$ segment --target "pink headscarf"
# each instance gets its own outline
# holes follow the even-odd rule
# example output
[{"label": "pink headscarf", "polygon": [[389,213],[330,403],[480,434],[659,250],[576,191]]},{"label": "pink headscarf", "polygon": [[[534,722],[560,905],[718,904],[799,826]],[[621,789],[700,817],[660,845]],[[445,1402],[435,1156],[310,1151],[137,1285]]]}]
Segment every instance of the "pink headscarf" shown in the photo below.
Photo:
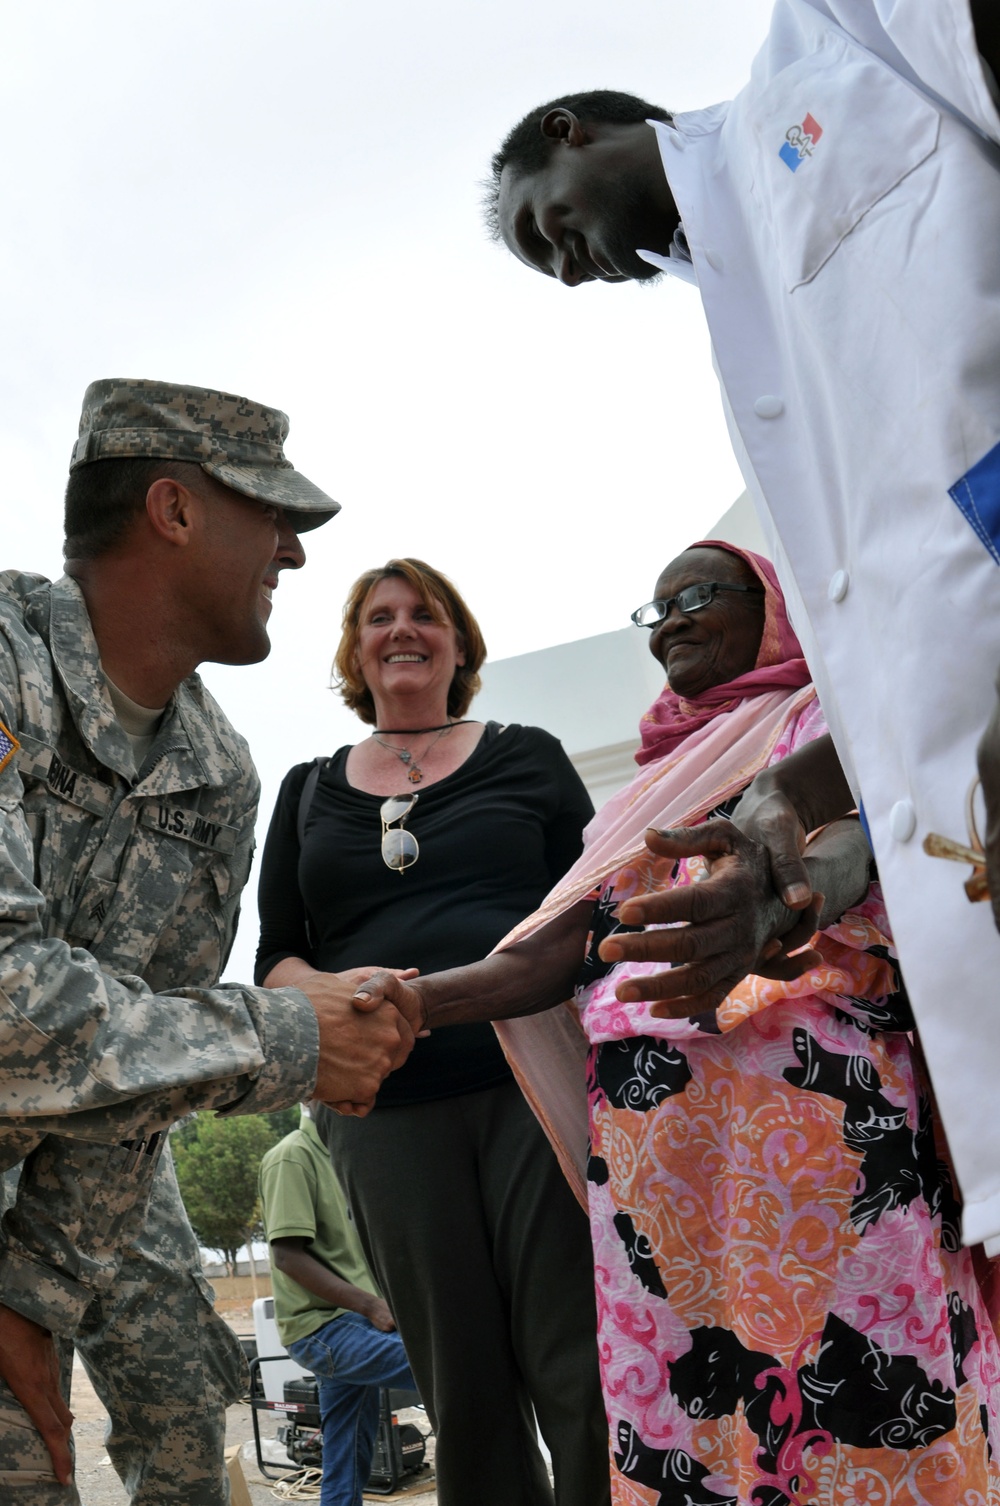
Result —
[{"label": "pink headscarf", "polygon": [[641,747],[634,757],[640,765],[662,758],[671,753],[692,733],[723,712],[731,710],[742,701],[779,688],[798,688],[807,685],[811,678],[797,638],[791,626],[773,565],[764,557],[721,540],[701,540],[688,548],[717,548],[735,554],[752,568],[765,589],[765,620],[761,642],[754,668],[736,679],[713,687],[696,697],[686,699],[674,693],[668,685],[640,721]]}]

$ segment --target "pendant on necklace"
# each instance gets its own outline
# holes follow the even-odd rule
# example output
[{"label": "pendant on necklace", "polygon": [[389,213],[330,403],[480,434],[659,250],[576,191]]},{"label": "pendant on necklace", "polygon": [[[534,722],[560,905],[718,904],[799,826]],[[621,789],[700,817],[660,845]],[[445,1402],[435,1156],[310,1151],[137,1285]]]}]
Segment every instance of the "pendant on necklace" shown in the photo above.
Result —
[{"label": "pendant on necklace", "polygon": [[422,778],[422,772],[418,765],[414,765],[408,769],[407,774],[408,781],[415,784],[420,782]]}]

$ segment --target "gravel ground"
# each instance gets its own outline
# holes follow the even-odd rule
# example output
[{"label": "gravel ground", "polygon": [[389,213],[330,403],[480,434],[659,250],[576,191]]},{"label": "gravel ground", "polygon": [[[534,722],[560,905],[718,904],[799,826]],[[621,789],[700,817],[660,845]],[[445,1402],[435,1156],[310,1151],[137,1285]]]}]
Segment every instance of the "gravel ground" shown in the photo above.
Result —
[{"label": "gravel ground", "polygon": [[[104,1444],[106,1412],[94,1392],[78,1359],[74,1367],[72,1398],[77,1456],[77,1482],[83,1506],[128,1506],[128,1497],[107,1455]],[[249,1405],[237,1404],[227,1412],[227,1446],[240,1445],[240,1459],[252,1506],[272,1506],[276,1498],[272,1491],[278,1481],[265,1479],[258,1470],[253,1439],[252,1413]],[[437,1496],[426,1476],[411,1488],[391,1496],[372,1496],[371,1501],[400,1501],[413,1499],[421,1506],[436,1506]],[[273,1438],[276,1424],[274,1414],[262,1413],[261,1434]],[[406,1421],[409,1413],[398,1414]]]}]

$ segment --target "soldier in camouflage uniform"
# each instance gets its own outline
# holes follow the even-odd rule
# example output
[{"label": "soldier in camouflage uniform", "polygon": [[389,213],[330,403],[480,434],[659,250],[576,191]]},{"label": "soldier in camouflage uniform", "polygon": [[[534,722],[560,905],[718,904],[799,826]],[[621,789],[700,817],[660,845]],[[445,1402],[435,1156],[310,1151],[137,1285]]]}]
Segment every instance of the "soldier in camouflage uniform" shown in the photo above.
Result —
[{"label": "soldier in camouflage uniform", "polygon": [[111,1417],[108,1451],[136,1506],[223,1506],[229,1497],[223,1462],[225,1406],[242,1393],[246,1376],[239,1346],[214,1311],[161,1132],[192,1108],[261,1112],[317,1095],[364,1113],[382,1077],[407,1055],[413,1034],[399,1015],[359,1015],[350,1002],[353,985],[321,973],[302,990],[219,986],[250,864],[259,785],[246,745],[192,671],[201,660],[253,663],[269,651],[265,625],[279,570],[305,561],[298,534],[331,518],[338,505],[293,469],[283,454],[285,415],[227,394],[143,381],[108,381],[88,388],[67,493],[67,576],[56,582],[8,572],[0,577],[0,1170],[25,1162],[0,1238],[0,1499],[30,1506],[69,1506],[79,1499],[69,1480],[68,1412],[52,1382],[58,1368],[66,1397],[72,1338]]}]

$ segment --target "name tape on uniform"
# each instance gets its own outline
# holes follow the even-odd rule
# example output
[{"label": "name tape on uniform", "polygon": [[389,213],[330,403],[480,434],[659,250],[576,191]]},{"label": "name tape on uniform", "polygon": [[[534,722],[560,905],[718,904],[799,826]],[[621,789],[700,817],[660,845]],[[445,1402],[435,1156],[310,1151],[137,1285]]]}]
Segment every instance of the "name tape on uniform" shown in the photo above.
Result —
[{"label": "name tape on uniform", "polygon": [[22,744],[19,765],[23,776],[43,780],[50,793],[95,815],[103,815],[112,802],[114,792],[111,787],[64,763],[53,749],[41,741],[25,735],[21,739]]},{"label": "name tape on uniform", "polygon": [[160,802],[149,800],[145,805],[141,819],[143,824],[160,832],[224,854],[231,854],[235,849],[240,829],[215,822],[211,822],[190,809],[166,805]]}]

